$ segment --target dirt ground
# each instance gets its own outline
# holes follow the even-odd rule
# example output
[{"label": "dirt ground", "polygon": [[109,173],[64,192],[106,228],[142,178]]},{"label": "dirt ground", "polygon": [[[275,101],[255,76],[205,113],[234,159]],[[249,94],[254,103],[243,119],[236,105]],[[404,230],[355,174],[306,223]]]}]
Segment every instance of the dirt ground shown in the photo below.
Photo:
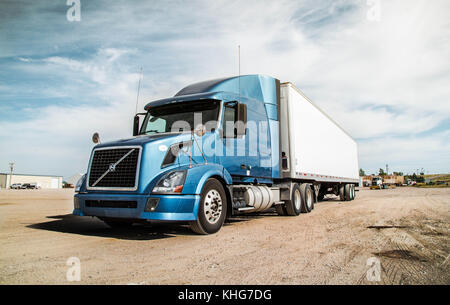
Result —
[{"label": "dirt ground", "polygon": [[[364,190],[358,191],[356,201],[342,202],[333,196],[316,205],[313,212],[295,217],[281,217],[273,213],[235,217],[227,222],[218,234],[207,236],[197,236],[184,225],[169,225],[135,226],[127,230],[111,229],[96,218],[71,216],[73,190],[0,190],[0,284],[73,284],[66,279],[68,257],[79,257],[81,265],[81,284],[314,284],[450,284],[449,261],[450,239],[450,188],[436,189],[399,188],[390,190]],[[376,281],[378,273],[381,281]],[[367,278],[368,269],[371,277]]]}]

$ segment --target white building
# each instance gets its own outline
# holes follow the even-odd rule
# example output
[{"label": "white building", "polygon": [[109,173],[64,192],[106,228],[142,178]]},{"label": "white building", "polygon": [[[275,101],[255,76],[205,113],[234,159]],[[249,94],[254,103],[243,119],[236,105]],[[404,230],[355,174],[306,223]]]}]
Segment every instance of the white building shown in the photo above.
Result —
[{"label": "white building", "polygon": [[40,175],[17,174],[13,173],[12,176],[8,173],[0,173],[0,188],[2,189],[9,188],[11,184],[19,183],[22,184],[26,183],[35,184],[39,187],[43,189],[55,189],[62,188],[62,176]]}]

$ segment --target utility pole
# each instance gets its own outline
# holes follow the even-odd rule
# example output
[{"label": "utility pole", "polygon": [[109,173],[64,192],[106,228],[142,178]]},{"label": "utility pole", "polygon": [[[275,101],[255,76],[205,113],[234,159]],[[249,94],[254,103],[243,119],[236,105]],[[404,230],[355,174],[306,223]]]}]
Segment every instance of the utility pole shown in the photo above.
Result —
[{"label": "utility pole", "polygon": [[389,175],[388,166],[388,164],[386,164],[386,175]]},{"label": "utility pole", "polygon": [[14,162],[10,162],[9,164],[10,168],[10,175],[9,188],[11,188],[12,182],[12,176],[14,168]]}]

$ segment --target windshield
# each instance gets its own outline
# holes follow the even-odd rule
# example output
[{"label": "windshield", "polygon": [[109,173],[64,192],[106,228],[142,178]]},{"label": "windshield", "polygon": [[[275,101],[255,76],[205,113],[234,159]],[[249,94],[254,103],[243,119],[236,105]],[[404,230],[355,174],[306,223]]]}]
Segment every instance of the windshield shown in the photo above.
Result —
[{"label": "windshield", "polygon": [[172,132],[189,132],[195,128],[195,125],[202,124],[206,126],[206,131],[211,131],[211,129],[216,128],[220,102],[215,100],[206,100],[202,101],[183,102],[169,105],[164,105],[150,108],[145,118],[139,134],[154,134]]}]

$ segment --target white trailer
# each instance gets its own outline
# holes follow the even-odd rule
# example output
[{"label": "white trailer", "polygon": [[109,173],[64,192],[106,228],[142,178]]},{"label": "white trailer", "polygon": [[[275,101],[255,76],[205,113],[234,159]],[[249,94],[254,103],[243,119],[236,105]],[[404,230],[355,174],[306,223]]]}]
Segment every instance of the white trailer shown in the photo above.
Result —
[{"label": "white trailer", "polygon": [[354,196],[355,187],[359,182],[357,144],[353,138],[291,83],[283,83],[280,87],[280,149],[282,157],[282,177],[294,181],[310,181],[316,188],[318,200],[322,199],[324,195],[331,193],[341,196],[341,200],[351,200]]}]

